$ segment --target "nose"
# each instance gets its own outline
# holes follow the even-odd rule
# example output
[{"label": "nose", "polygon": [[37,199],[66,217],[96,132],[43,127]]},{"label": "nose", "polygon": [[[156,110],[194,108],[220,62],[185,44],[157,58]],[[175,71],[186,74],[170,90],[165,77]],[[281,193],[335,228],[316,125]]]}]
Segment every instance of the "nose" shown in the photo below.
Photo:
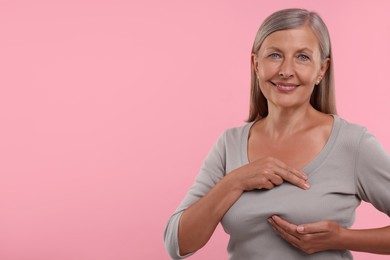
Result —
[{"label": "nose", "polygon": [[281,78],[285,78],[286,79],[292,77],[294,75],[294,71],[293,64],[289,59],[284,59],[280,65],[279,73],[278,73]]}]

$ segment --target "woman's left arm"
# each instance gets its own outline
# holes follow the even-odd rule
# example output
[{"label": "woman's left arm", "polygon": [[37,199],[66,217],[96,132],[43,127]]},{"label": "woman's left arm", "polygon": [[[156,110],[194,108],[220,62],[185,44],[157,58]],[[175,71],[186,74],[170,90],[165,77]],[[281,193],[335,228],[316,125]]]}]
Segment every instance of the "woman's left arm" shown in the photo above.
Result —
[{"label": "woman's left arm", "polygon": [[390,254],[390,226],[380,228],[360,230],[347,229],[342,227],[335,222],[329,221],[323,221],[314,223],[299,225],[295,225],[277,216],[273,216],[268,220],[276,232],[287,241],[299,249],[309,254],[327,250],[347,250],[365,252],[379,254]]}]

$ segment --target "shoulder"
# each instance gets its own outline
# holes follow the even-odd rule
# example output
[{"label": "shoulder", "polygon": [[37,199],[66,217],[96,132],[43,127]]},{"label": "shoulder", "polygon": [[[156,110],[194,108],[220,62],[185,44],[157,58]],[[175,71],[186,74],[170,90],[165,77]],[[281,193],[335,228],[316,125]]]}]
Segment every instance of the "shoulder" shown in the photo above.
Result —
[{"label": "shoulder", "polygon": [[227,142],[232,141],[238,140],[240,141],[243,139],[247,139],[248,135],[250,129],[254,123],[255,122],[248,122],[250,123],[246,123],[240,126],[228,128],[222,135]]},{"label": "shoulder", "polygon": [[365,127],[355,123],[350,122],[334,114],[334,123],[332,133],[330,138],[329,143],[333,144],[335,149],[345,154],[356,154],[352,151],[357,151],[360,146],[362,138],[366,135],[367,131]]},{"label": "shoulder", "polygon": [[359,124],[353,123],[339,117],[336,119],[337,115],[335,118],[335,122],[338,121],[338,126],[337,143],[342,147],[350,152],[355,150],[359,154],[367,156],[369,158],[371,158],[379,153],[386,153],[381,143],[377,140],[376,136],[372,133],[365,127]]},{"label": "shoulder", "polygon": [[222,132],[222,133],[219,137],[216,143],[216,145],[220,150],[229,149],[236,149],[246,142],[248,138],[248,134],[250,129],[253,124],[253,122],[249,122],[251,123],[246,123],[240,126],[234,127],[229,128]]},{"label": "shoulder", "polygon": [[338,148],[343,148],[342,152],[349,152],[349,153],[354,151],[358,154],[363,154],[369,158],[370,158],[378,153],[383,153],[384,150],[382,145],[377,139],[374,134],[368,131],[368,129],[360,124],[352,123],[348,121],[337,116],[335,116],[335,140]]},{"label": "shoulder", "polygon": [[233,127],[229,128],[222,132],[222,133],[219,137],[209,153],[208,158],[207,156],[206,162],[209,162],[210,160],[217,161],[226,161],[227,157],[231,158],[230,156],[234,157],[241,158],[240,156],[242,149],[241,149],[245,143],[247,139],[248,133],[250,128],[253,123],[247,123],[237,127]]},{"label": "shoulder", "polygon": [[335,120],[335,128],[339,128],[339,133],[340,133],[342,137],[356,139],[354,138],[360,139],[363,135],[367,134],[367,128],[361,125],[354,123],[348,121],[338,116],[334,116]]},{"label": "shoulder", "polygon": [[333,116],[336,118],[334,119],[339,121],[338,123],[346,129],[350,131],[365,131],[367,130],[366,127],[363,126],[359,124],[351,122],[343,118],[338,116]]}]

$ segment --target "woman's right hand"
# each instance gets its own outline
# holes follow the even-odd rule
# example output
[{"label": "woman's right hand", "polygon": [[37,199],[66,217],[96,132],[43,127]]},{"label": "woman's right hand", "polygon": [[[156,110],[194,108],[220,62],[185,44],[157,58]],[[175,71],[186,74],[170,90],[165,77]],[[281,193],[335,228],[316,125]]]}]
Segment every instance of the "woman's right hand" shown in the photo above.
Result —
[{"label": "woman's right hand", "polygon": [[286,181],[305,190],[311,188],[307,182],[308,176],[301,171],[294,169],[283,162],[273,157],[265,157],[267,158],[262,158],[245,165],[237,169],[230,174],[225,177],[234,178],[236,183],[239,182],[241,191],[249,191],[259,189],[271,189],[281,184]]},{"label": "woman's right hand", "polygon": [[210,238],[218,224],[227,211],[239,198],[243,192],[258,189],[271,189],[276,185],[280,185],[285,181],[289,182],[303,189],[308,189],[307,176],[302,172],[294,169],[277,159],[269,157],[266,157],[252,162],[234,170],[221,179],[208,193],[185,210],[181,216],[179,224],[178,238],[180,255],[184,255],[196,251],[205,245]]}]

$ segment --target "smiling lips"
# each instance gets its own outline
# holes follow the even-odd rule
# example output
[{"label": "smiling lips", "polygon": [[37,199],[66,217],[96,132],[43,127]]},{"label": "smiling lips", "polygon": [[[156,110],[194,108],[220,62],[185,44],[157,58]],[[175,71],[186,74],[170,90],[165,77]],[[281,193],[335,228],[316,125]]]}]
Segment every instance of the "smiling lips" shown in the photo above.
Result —
[{"label": "smiling lips", "polygon": [[275,82],[275,83],[271,81],[272,84],[279,90],[285,92],[290,92],[294,90],[298,87],[299,87],[299,85],[291,83],[289,83]]}]

